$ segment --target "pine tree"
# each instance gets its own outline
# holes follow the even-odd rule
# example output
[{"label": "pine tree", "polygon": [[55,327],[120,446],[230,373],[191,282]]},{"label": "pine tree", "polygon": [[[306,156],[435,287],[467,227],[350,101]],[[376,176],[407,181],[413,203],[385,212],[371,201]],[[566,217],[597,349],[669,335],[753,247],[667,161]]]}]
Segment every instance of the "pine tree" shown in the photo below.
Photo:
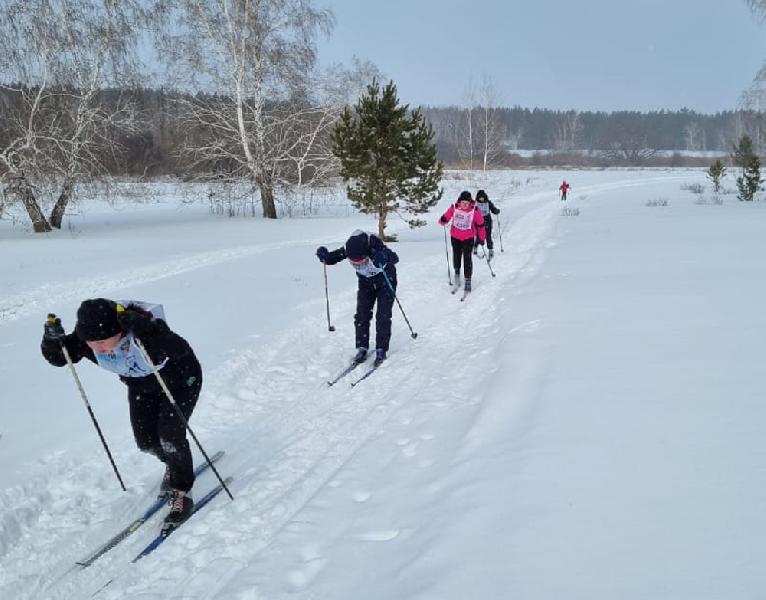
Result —
[{"label": "pine tree", "polygon": [[[394,82],[389,82],[382,91],[377,81],[373,80],[365,94],[352,109],[346,107],[332,135],[333,151],[341,165],[340,175],[347,184],[347,194],[353,205],[363,213],[378,214],[378,236],[385,240],[386,219],[390,213],[406,212],[415,215],[425,213],[438,202],[442,194],[439,184],[442,174],[442,164],[438,159],[431,126],[427,124],[419,109],[411,111],[408,105],[400,106]],[[426,225],[422,218],[403,219],[413,228]]]},{"label": "pine tree", "polygon": [[709,168],[705,175],[711,180],[713,187],[713,191],[716,193],[720,192],[722,179],[726,174],[726,168],[721,160],[717,159]]},{"label": "pine tree", "polygon": [[760,170],[760,159],[753,149],[753,144],[750,136],[743,136],[732,154],[733,164],[742,169],[742,173],[736,180],[738,191],[738,198],[742,201],[752,201],[755,195],[761,188],[762,180]]}]

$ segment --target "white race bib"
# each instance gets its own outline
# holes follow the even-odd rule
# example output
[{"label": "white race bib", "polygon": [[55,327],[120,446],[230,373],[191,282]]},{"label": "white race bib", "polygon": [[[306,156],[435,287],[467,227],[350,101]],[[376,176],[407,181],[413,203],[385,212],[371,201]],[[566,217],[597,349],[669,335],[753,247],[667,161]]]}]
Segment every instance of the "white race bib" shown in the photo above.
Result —
[{"label": "white race bib", "polygon": [[[151,366],[145,359],[141,351],[135,343],[132,334],[129,333],[123,337],[113,351],[108,353],[93,352],[100,367],[124,377],[145,377],[152,374]],[[157,366],[158,371],[164,366],[165,362]]]},{"label": "white race bib", "polygon": [[453,214],[453,226],[457,229],[463,231],[467,231],[471,229],[474,215],[474,210],[475,209],[471,208],[470,212],[465,211],[456,209]]},{"label": "white race bib", "polygon": [[383,269],[376,267],[373,263],[369,258],[360,264],[356,264],[350,261],[349,261],[357,273],[358,275],[369,278],[377,275],[382,272]]}]

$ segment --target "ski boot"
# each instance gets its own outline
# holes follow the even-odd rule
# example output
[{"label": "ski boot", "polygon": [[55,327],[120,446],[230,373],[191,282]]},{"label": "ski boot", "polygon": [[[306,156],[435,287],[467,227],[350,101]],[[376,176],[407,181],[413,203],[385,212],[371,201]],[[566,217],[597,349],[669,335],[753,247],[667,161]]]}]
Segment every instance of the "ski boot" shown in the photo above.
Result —
[{"label": "ski boot", "polygon": [[190,492],[185,492],[181,490],[172,490],[170,500],[170,511],[163,522],[162,533],[167,534],[177,527],[191,516],[194,504]]},{"label": "ski boot", "polygon": [[364,363],[367,357],[368,350],[365,348],[357,348],[357,351],[353,359],[353,363],[358,364]]},{"label": "ski boot", "polygon": [[385,361],[386,357],[386,350],[380,349],[376,349],[376,356],[373,364],[374,368],[379,366]]}]

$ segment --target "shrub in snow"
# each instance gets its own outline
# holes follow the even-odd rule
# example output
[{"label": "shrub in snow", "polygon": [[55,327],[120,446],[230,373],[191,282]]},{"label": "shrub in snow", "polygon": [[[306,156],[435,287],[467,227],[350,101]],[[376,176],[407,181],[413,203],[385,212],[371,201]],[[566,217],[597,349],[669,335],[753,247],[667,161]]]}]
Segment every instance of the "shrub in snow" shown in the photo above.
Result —
[{"label": "shrub in snow", "polygon": [[718,194],[715,193],[710,196],[700,196],[695,200],[695,204],[700,205],[722,205],[723,201],[722,197]]},{"label": "shrub in snow", "polygon": [[660,197],[662,198],[646,201],[646,206],[651,207],[664,207],[669,205],[668,199]]},{"label": "shrub in snow", "polygon": [[564,207],[561,211],[561,216],[579,216],[580,212],[579,208],[569,207]]},{"label": "shrub in snow", "polygon": [[683,184],[681,187],[682,190],[689,191],[695,194],[702,194],[704,191],[704,186],[699,183],[695,183],[691,184]]}]

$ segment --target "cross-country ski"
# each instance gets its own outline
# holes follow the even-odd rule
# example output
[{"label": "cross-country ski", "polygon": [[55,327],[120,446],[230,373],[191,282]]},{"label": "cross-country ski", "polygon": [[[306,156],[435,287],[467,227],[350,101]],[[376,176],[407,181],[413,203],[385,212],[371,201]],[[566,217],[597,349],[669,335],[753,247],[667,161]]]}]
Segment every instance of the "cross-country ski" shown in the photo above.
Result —
[{"label": "cross-country ski", "polygon": [[[152,503],[143,514],[132,522],[120,532],[110,539],[95,551],[86,557],[76,562],[78,566],[85,568],[89,566],[99,558],[112,549],[136,531],[164,506],[167,505],[167,498],[163,496],[156,499]],[[195,477],[199,476],[209,468],[209,463],[204,462],[195,469]],[[209,458],[212,462],[216,462],[225,455],[223,451],[219,451]]]}]

